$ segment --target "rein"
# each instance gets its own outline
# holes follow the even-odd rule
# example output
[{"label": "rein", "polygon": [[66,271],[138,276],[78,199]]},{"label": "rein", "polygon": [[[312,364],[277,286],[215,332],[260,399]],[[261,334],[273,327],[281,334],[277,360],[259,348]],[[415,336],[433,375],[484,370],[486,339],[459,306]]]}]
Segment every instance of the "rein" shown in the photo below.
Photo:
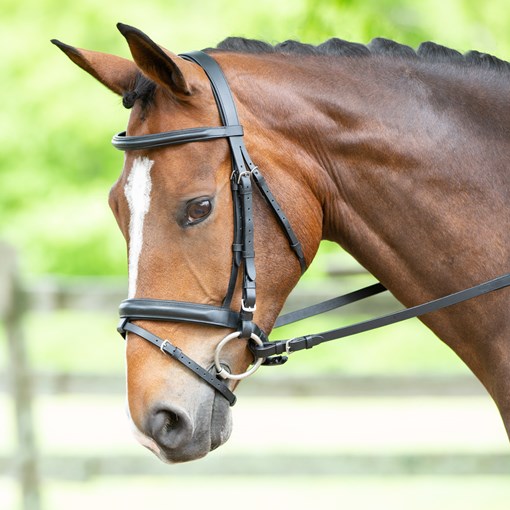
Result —
[{"label": "rein", "polygon": [[[237,399],[224,380],[229,379],[241,380],[253,373],[262,365],[281,365],[287,361],[287,354],[310,348],[325,342],[350,336],[439,310],[505,287],[510,286],[510,273],[475,286],[408,309],[326,332],[273,342],[253,321],[253,314],[256,309],[256,279],[252,196],[254,183],[268,204],[297,259],[303,274],[307,267],[302,248],[290,224],[257,166],[253,163],[243,142],[243,129],[239,122],[235,105],[229,86],[219,66],[213,58],[202,52],[192,52],[179,56],[199,65],[208,76],[223,126],[185,129],[140,136],[129,136],[123,131],[112,138],[113,147],[124,151],[145,149],[224,138],[228,140],[232,157],[231,187],[233,200],[234,225],[231,272],[226,294],[221,307],[189,302],[135,298],[124,300],[119,309],[121,319],[117,330],[124,338],[128,332],[137,335],[157,346],[164,353],[180,362],[226,398],[232,406]],[[132,322],[138,320],[186,322],[201,324],[234,330],[221,341],[216,348],[214,364],[207,370],[188,357],[168,340],[164,340]],[[377,283],[359,290],[279,317],[275,324],[276,328],[341,307],[386,291],[382,284]],[[220,352],[227,343],[238,338],[247,339],[255,359],[252,368],[242,374],[232,374],[221,364]],[[240,271],[242,275],[242,293],[241,308],[238,313],[230,308]]]}]

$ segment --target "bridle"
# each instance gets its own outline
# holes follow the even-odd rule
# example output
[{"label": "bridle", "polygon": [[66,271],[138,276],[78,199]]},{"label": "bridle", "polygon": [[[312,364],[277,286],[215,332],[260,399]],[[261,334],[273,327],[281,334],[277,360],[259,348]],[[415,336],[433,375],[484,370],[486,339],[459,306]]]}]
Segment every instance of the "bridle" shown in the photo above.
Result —
[{"label": "bridle", "polygon": [[[255,183],[277,220],[299,262],[302,272],[306,271],[306,263],[301,246],[289,222],[269,188],[262,174],[252,161],[244,144],[242,127],[239,122],[235,105],[227,81],[215,60],[203,52],[194,52],[180,56],[195,63],[204,69],[210,81],[223,126],[187,129],[142,136],[126,136],[125,132],[115,135],[112,141],[115,148],[122,150],[151,149],[164,146],[226,138],[229,143],[232,159],[231,187],[233,200],[234,224],[231,271],[226,295],[220,307],[187,302],[144,299],[127,299],[120,304],[121,322],[118,329],[124,335],[131,332],[158,346],[162,351],[178,360],[226,397],[232,406],[235,402],[235,396],[221,379],[240,379],[248,376],[258,368],[264,359],[260,358],[249,371],[238,375],[231,374],[220,364],[219,353],[224,345],[235,338],[250,339],[260,346],[268,342],[268,336],[252,321],[256,306],[256,278],[252,194],[252,182]],[[236,330],[221,341],[216,350],[214,373],[205,369],[189,358],[167,340],[163,340],[132,322],[142,320],[188,322],[209,325]],[[242,274],[242,291],[241,308],[238,313],[230,309],[240,270]]]},{"label": "bridle", "polygon": [[[252,161],[243,142],[243,129],[239,122],[235,105],[229,86],[219,66],[211,56],[202,52],[192,52],[179,56],[200,65],[209,79],[223,126],[185,129],[140,136],[129,136],[123,131],[112,138],[113,147],[123,151],[146,149],[226,138],[230,147],[232,162],[231,184],[234,222],[231,271],[226,295],[220,307],[189,302],[135,298],[122,301],[119,311],[121,319],[117,330],[123,336],[132,333],[150,342],[181,363],[221,394],[233,405],[237,399],[224,380],[246,378],[262,365],[280,365],[287,361],[285,354],[311,348],[324,342],[349,336],[438,310],[510,285],[510,273],[468,289],[395,313],[326,332],[273,342],[253,321],[256,304],[256,280],[252,194],[254,183],[269,206],[299,263],[302,274],[307,267],[302,248],[290,224],[257,166]],[[136,320],[185,322],[224,328],[233,330],[216,347],[214,365],[208,370],[191,359],[169,341],[161,338],[132,322]],[[360,290],[278,317],[275,328],[335,309],[380,293],[387,289],[381,284],[377,283]],[[254,358],[254,365],[244,374],[232,374],[221,364],[220,353],[225,345],[236,338],[247,339]],[[230,308],[240,271],[242,275],[242,290],[241,309],[237,312]]]}]

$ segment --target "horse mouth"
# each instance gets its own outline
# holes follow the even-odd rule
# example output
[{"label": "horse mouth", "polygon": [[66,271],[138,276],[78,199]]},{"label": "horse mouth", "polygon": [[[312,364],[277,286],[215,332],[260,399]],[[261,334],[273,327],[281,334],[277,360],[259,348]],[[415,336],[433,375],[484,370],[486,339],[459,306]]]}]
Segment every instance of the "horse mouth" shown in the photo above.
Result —
[{"label": "horse mouth", "polygon": [[186,441],[175,447],[171,447],[160,442],[150,433],[150,429],[141,430],[134,422],[128,409],[127,413],[131,424],[132,432],[138,442],[153,453],[162,461],[169,464],[174,464],[187,462],[200,459],[223,444],[229,439],[232,429],[232,416],[228,401],[220,395],[215,393],[209,404],[199,405],[199,412],[191,418],[193,432]]},{"label": "horse mouth", "polygon": [[211,416],[211,424],[210,428],[211,432],[211,441],[210,450],[213,451],[226,442],[230,437],[232,429],[232,415],[230,407],[225,398],[224,398],[215,391]]}]

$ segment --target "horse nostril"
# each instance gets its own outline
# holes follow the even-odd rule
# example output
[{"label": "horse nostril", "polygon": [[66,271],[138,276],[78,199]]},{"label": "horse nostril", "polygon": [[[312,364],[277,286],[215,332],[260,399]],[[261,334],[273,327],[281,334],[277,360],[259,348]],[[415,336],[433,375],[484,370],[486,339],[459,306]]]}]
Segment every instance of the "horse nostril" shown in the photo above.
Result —
[{"label": "horse nostril", "polygon": [[193,433],[193,429],[190,418],[184,412],[166,407],[155,409],[149,419],[148,429],[153,439],[162,447],[166,449],[174,449],[185,443],[190,441]]},{"label": "horse nostril", "polygon": [[175,413],[171,411],[170,411],[168,412],[167,413],[167,420],[166,427],[168,432],[172,430],[178,424],[179,420],[179,416]]}]

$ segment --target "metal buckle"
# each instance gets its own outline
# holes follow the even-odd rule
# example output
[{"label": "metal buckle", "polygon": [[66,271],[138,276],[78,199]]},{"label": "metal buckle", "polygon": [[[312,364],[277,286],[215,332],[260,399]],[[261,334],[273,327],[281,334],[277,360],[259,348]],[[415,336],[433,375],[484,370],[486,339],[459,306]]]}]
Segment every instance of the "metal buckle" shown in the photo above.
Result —
[{"label": "metal buckle", "polygon": [[241,309],[246,312],[252,313],[256,311],[256,304],[252,307],[247,307],[244,302],[244,299],[242,299],[241,304]]},{"label": "metal buckle", "polygon": [[239,173],[237,180],[237,184],[240,184],[241,178],[244,176],[251,176],[251,170],[246,170],[244,171]]},{"label": "metal buckle", "polygon": [[291,342],[292,342],[296,339],[294,338],[290,339],[285,342],[285,352],[289,355],[293,352],[291,349]]},{"label": "metal buckle", "polygon": [[166,344],[167,344],[171,345],[169,341],[165,339],[162,343],[159,348],[160,348],[161,352],[164,352],[162,353],[167,354],[164,349],[165,349]]}]

